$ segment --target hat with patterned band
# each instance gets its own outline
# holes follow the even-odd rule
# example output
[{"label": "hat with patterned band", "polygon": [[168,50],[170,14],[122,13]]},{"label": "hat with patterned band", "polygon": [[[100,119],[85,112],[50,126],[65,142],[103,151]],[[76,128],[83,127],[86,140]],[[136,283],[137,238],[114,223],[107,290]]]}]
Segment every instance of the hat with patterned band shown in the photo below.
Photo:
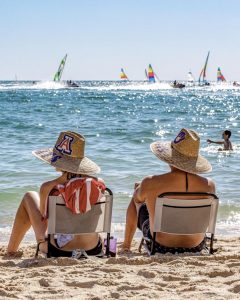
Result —
[{"label": "hat with patterned band", "polygon": [[41,150],[36,150],[32,152],[36,157],[52,165],[52,166],[61,170],[77,174],[92,175],[100,172],[100,167],[90,159],[86,157],[84,152],[85,148],[85,137],[75,132],[67,131],[65,132],[61,132],[55,145],[54,148],[43,149]]},{"label": "hat with patterned band", "polygon": [[195,131],[188,129],[183,128],[179,133],[175,139],[171,142],[158,141],[151,144],[150,147],[151,151],[161,160],[167,163],[172,166],[189,173],[193,173],[193,174],[210,172],[213,169],[209,161],[199,154],[200,143],[200,139],[198,135]]}]

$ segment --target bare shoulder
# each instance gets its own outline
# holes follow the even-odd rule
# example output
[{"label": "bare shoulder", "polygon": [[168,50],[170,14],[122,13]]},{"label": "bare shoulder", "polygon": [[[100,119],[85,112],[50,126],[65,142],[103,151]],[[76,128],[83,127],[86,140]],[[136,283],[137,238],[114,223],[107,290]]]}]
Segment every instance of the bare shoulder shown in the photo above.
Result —
[{"label": "bare shoulder", "polygon": [[42,183],[42,185],[40,187],[40,191],[44,191],[45,190],[49,187],[50,183],[49,181],[47,182]]},{"label": "bare shoulder", "polygon": [[141,189],[148,191],[150,189],[151,191],[154,190],[155,187],[158,189],[166,183],[169,178],[168,172],[167,174],[155,175],[148,176],[143,179],[141,183]]},{"label": "bare shoulder", "polygon": [[103,179],[99,177],[100,178],[95,178],[97,181],[102,183],[105,184],[105,183]]},{"label": "bare shoulder", "polygon": [[209,191],[212,193],[215,193],[216,191],[216,189],[215,184],[213,180],[209,178],[207,178],[208,182]]}]

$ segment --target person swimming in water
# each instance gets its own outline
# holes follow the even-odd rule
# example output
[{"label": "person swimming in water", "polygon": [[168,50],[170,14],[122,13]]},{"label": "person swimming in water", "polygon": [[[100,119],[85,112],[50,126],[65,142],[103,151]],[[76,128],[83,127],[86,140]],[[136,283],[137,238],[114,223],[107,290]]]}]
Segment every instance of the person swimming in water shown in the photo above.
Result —
[{"label": "person swimming in water", "polygon": [[228,150],[233,150],[232,144],[230,140],[231,135],[231,131],[230,130],[226,130],[224,131],[223,131],[222,135],[223,141],[215,141],[208,139],[207,140],[208,143],[216,143],[214,144],[224,145],[222,150],[222,148],[217,149],[220,151],[225,150],[223,151]]}]

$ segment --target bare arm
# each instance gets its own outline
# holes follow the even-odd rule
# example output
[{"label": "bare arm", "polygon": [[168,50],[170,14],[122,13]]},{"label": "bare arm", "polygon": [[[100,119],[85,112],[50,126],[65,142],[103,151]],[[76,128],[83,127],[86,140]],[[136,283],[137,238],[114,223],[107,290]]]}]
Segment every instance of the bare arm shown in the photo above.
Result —
[{"label": "bare arm", "polygon": [[64,184],[68,179],[67,180],[68,173],[66,172],[64,172],[61,176],[53,180],[43,183],[41,187],[40,188],[40,211],[43,216],[45,212],[45,209],[47,198],[49,194],[54,187],[59,184]]},{"label": "bare arm", "polygon": [[215,194],[216,192],[215,183],[211,180],[213,179],[207,178],[209,190],[209,192]]},{"label": "bare arm", "polygon": [[124,251],[129,251],[131,247],[132,240],[137,228],[137,225],[138,219],[136,206],[141,204],[141,203],[145,202],[144,191],[144,180],[140,183],[135,183],[135,189],[133,195],[133,196],[127,210],[126,219],[125,236],[124,241],[122,247]]},{"label": "bare arm", "polygon": [[213,141],[209,139],[207,139],[208,144],[209,143],[212,143],[221,145],[224,144],[224,141]]}]

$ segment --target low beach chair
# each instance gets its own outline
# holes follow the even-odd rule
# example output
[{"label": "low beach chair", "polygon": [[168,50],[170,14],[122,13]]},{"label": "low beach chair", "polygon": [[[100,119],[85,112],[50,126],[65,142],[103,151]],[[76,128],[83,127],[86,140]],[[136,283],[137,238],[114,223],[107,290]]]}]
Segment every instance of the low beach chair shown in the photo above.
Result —
[{"label": "low beach chair", "polygon": [[[73,214],[70,209],[66,207],[64,200],[61,196],[49,196],[48,205],[48,222],[47,235],[48,249],[50,248],[49,246],[51,238],[52,237],[57,234],[72,234],[74,235],[92,233],[107,233],[106,242],[106,248],[105,255],[108,256],[110,255],[109,247],[110,245],[110,239],[111,221],[112,215],[113,195],[110,189],[106,188],[104,195],[101,198],[91,209],[85,213],[81,214]],[[48,258],[52,257],[52,253],[48,250],[47,256]]]},{"label": "low beach chair", "polygon": [[[218,199],[216,195],[208,193],[173,192],[166,193],[163,193],[157,197],[155,207],[155,213],[153,235],[152,239],[145,237],[142,238],[139,248],[140,252],[143,245],[149,255],[154,255],[156,251],[155,246],[156,236],[157,232],[162,232],[170,234],[185,235],[190,235],[200,233],[205,234],[206,238],[210,240],[209,253],[214,254],[213,246],[218,206]],[[186,198],[198,196],[200,198],[190,200]],[[176,199],[177,197],[181,197],[181,199]],[[210,233],[210,237],[206,235]]]}]

